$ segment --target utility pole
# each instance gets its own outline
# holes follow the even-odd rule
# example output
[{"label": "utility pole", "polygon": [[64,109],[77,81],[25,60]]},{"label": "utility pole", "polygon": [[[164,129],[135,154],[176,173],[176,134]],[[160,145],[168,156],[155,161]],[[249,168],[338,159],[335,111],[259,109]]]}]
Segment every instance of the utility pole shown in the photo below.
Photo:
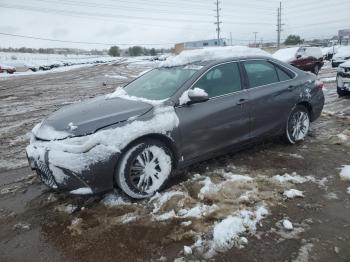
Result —
[{"label": "utility pole", "polygon": [[232,32],[230,32],[230,43],[232,47],[233,45]]},{"label": "utility pole", "polygon": [[281,40],[282,23],[282,18],[281,20],[282,12],[282,3],[280,2],[279,8],[277,10],[277,46],[278,50],[280,48]]},{"label": "utility pole", "polygon": [[258,32],[253,32],[253,33],[255,36],[254,43],[254,47],[257,47],[257,36]]},{"label": "utility pole", "polygon": [[221,30],[220,25],[222,22],[220,20],[220,10],[221,10],[219,6],[220,3],[219,0],[216,0],[215,4],[216,6],[216,11],[215,9],[216,13],[216,22],[213,24],[216,24],[217,28],[216,26],[217,37],[218,45],[220,45],[220,34]]}]

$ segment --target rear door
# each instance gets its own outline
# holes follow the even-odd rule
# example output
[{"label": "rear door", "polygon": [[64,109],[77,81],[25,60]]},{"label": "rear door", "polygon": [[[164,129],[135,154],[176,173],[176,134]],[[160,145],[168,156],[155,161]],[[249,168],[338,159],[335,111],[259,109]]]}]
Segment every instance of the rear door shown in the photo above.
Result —
[{"label": "rear door", "polygon": [[184,157],[185,161],[197,158],[206,154],[212,153],[230,145],[244,141],[249,139],[249,111],[245,103],[249,100],[248,92],[242,88],[241,79],[241,70],[237,62],[230,62],[215,66],[202,75],[191,88],[200,88],[204,90],[209,94],[209,101],[189,105],[185,105],[174,107],[179,118],[179,127],[181,134],[181,155]]},{"label": "rear door", "polygon": [[249,93],[250,99],[248,103],[251,116],[251,133],[253,138],[265,136],[273,135],[283,130],[289,114],[298,98],[300,91],[300,87],[293,85],[294,81],[291,79],[296,76],[290,70],[264,59],[257,60],[242,61],[243,66],[249,83]]}]

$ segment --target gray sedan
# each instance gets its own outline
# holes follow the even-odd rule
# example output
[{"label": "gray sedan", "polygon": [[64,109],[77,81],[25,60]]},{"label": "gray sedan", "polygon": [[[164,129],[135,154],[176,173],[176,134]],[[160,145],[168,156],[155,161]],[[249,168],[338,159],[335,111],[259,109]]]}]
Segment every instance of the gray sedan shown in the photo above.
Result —
[{"label": "gray sedan", "polygon": [[112,94],[99,97],[63,108],[55,112],[33,129],[31,142],[27,149],[29,163],[45,184],[52,188],[74,194],[89,194],[107,191],[119,186],[127,195],[136,198],[148,198],[163,187],[174,169],[184,167],[196,162],[211,158],[270,137],[281,136],[289,143],[293,144],[303,140],[306,136],[311,122],[319,117],[324,105],[324,97],[321,83],[316,80],[316,76],[269,57],[255,56],[193,63],[180,66],[155,68]]}]

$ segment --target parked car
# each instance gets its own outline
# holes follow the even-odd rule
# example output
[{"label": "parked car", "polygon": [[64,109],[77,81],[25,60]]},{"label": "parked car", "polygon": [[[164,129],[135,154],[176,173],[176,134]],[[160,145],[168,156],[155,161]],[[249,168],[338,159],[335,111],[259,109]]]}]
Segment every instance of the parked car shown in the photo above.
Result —
[{"label": "parked car", "polygon": [[322,48],[322,52],[324,60],[326,60],[330,61],[333,57],[334,55],[337,51],[339,47],[338,45],[334,45],[330,47],[326,47]]},{"label": "parked car", "polygon": [[49,187],[74,194],[89,194],[107,191],[119,186],[128,196],[135,198],[148,198],[163,187],[173,170],[241,148],[252,143],[276,136],[283,136],[287,142],[293,144],[302,141],[307,135],[310,123],[319,117],[324,105],[323,84],[316,80],[316,76],[267,56],[251,56],[201,61],[182,65],[156,68],[144,74],[124,87],[107,96],[102,96],[63,108],[55,112],[33,129],[31,141],[26,150],[30,165]]},{"label": "parked car", "polygon": [[12,66],[4,65],[0,65],[0,73],[3,73],[14,74],[12,73],[16,72],[16,68]]},{"label": "parked car", "polygon": [[337,81],[337,92],[340,97],[345,96],[349,96],[350,94],[350,60],[348,60],[348,61],[339,65],[337,72],[336,83]]},{"label": "parked car", "polygon": [[350,46],[340,46],[337,51],[337,53],[333,56],[332,61],[332,66],[333,68],[337,67],[341,64],[348,60],[350,60]]},{"label": "parked car", "polygon": [[303,46],[301,47],[296,47],[281,49],[277,51],[273,54],[273,57],[282,61],[290,64],[304,71],[310,71],[317,75],[324,64],[323,59],[323,55],[321,49],[318,47],[313,47]]}]

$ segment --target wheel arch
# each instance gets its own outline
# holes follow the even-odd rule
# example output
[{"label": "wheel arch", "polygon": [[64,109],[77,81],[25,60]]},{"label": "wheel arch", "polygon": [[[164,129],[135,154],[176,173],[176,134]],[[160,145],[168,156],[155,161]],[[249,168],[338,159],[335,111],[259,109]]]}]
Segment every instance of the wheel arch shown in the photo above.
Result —
[{"label": "wheel arch", "polygon": [[[121,155],[128,150],[128,149],[141,141],[148,139],[152,139],[157,140],[165,144],[166,147],[172,152],[174,160],[173,163],[174,164],[173,168],[176,168],[179,160],[179,155],[178,150],[173,139],[166,135],[157,133],[150,133],[137,138],[129,143],[128,144],[127,146],[122,149],[121,154]],[[118,163],[119,165],[119,161],[118,159]]]},{"label": "wheel arch", "polygon": [[311,123],[313,121],[314,121],[313,113],[313,109],[311,103],[310,103],[307,101],[302,101],[297,104],[296,105],[296,106],[300,105],[305,107],[308,111]]}]

